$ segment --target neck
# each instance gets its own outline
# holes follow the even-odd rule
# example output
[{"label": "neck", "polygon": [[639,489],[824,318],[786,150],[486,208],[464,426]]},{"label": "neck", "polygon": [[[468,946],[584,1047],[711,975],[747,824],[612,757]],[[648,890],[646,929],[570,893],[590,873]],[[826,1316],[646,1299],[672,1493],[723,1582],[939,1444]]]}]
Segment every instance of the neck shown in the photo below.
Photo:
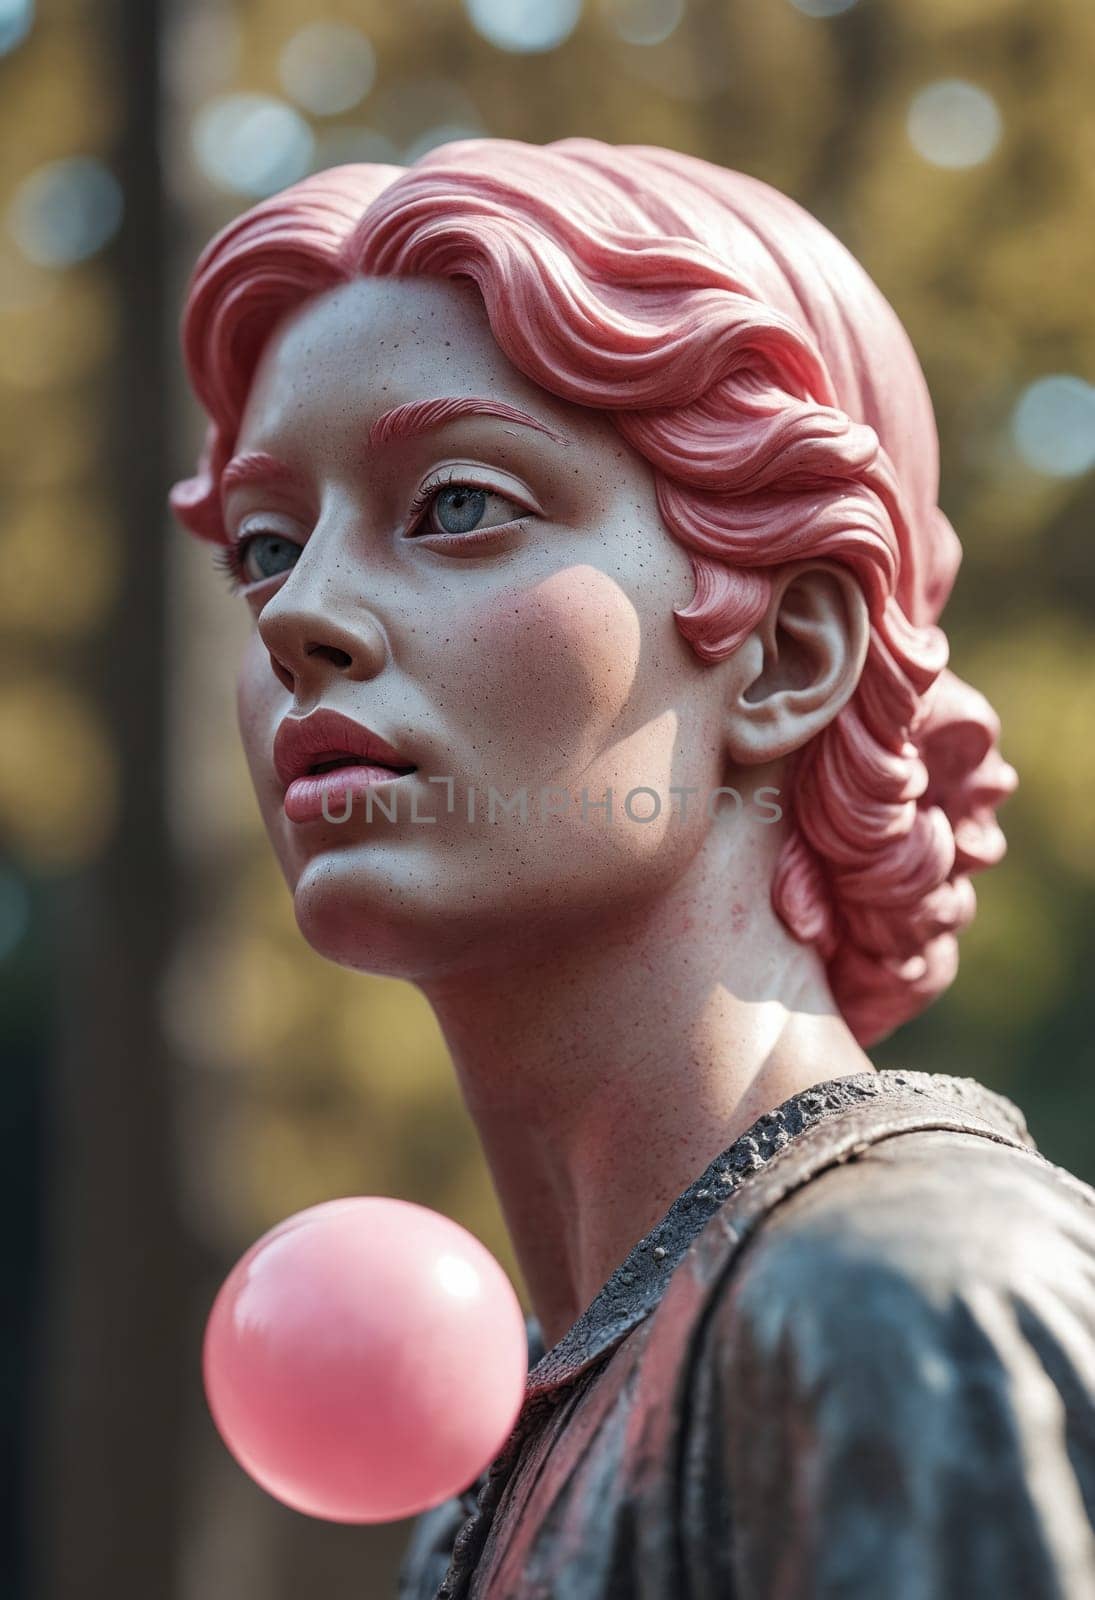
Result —
[{"label": "neck", "polygon": [[609,934],[601,921],[538,952],[535,965],[496,963],[423,985],[444,1032],[469,1113],[475,1121],[510,1236],[548,1349],[562,1337],[634,1246],[705,1167],[763,1113],[798,1091],[830,1078],[873,1069],[836,1010],[818,955],[789,936],[770,908],[766,863],[751,863],[728,878],[724,861],[713,871],[701,852],[688,873],[655,903],[612,915]]}]

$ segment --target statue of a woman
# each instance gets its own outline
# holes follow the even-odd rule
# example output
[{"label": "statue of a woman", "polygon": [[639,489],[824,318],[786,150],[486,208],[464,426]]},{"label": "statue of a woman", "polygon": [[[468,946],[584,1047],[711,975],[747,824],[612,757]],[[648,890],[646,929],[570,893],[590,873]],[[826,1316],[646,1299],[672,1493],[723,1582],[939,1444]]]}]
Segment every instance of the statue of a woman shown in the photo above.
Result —
[{"label": "statue of a woman", "polygon": [[449,143],[406,168],[353,164],[317,174],[253,207],[210,241],[191,277],[182,333],[189,376],[210,420],[199,472],[172,492],[175,514],[216,545],[254,619],[238,683],[240,726],[261,810],[307,942],[334,962],[415,982],[437,1011],[536,1312],[526,1404],[502,1453],[468,1493],[420,1518],[403,1568],[403,1595],[513,1599],[990,1600],[1095,1595],[1095,1194],[1037,1154],[1016,1107],[972,1081],[875,1070],[864,1049],[931,1002],[956,974],[956,936],[975,911],[970,876],[1004,851],[993,809],[1014,785],[987,701],[950,672],[938,618],[959,565],[959,542],[937,505],[937,438],[923,374],[895,314],[844,248],[801,208],[759,182],[674,152],[571,138],[543,147],[486,138]]}]

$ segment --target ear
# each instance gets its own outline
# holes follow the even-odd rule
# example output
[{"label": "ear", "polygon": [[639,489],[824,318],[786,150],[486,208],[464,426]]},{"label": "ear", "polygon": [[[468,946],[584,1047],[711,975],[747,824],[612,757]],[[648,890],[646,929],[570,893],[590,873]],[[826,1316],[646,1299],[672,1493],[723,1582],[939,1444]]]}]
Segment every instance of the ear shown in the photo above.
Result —
[{"label": "ear", "polygon": [[814,563],[789,564],[773,576],[770,603],[764,616],[730,661],[730,696],[726,713],[726,749],[735,764],[754,765],[777,759],[806,744],[839,714],[858,684],[869,646],[869,618],[865,597],[853,574],[840,564]]}]

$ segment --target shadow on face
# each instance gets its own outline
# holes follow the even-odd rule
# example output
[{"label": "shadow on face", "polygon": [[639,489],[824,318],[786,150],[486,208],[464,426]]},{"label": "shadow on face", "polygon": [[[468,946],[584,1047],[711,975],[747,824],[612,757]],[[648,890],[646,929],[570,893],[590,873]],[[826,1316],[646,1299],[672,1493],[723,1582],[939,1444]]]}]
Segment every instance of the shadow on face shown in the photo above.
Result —
[{"label": "shadow on face", "polygon": [[[713,826],[708,807],[673,799],[672,787],[707,795],[725,781],[721,669],[703,665],[679,635],[671,613],[693,597],[690,560],[666,530],[657,508],[653,473],[602,413],[559,400],[515,370],[496,344],[475,288],[443,279],[362,278],[312,300],[283,323],[267,345],[252,386],[224,496],[226,527],[243,563],[243,598],[255,620],[238,678],[239,725],[262,814],[309,943],[339,964],[419,978],[506,949],[526,960],[539,944],[604,921],[625,904],[655,899],[686,870]],[[378,735],[413,771],[339,779],[337,743],[322,763],[330,789],[326,810],[292,821],[272,750],[280,723],[331,710]],[[472,404],[414,409],[439,399]]]}]

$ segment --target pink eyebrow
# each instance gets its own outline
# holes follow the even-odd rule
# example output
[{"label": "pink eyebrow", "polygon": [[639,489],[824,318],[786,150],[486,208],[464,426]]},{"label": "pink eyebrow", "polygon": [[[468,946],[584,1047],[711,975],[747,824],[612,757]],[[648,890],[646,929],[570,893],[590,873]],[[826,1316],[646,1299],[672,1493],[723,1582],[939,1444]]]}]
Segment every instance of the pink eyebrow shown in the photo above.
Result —
[{"label": "pink eyebrow", "polygon": [[569,442],[548,425],[517,407],[485,397],[449,397],[431,400],[406,403],[387,412],[374,421],[369,433],[369,445],[378,446],[398,438],[407,439],[465,416],[479,415],[499,417],[541,431],[562,444]]},{"label": "pink eyebrow", "polygon": [[222,497],[235,487],[253,482],[269,483],[277,481],[299,483],[298,474],[288,464],[265,452],[245,452],[233,458],[225,467],[221,476],[221,491]]},{"label": "pink eyebrow", "polygon": [[[386,412],[373,423],[369,433],[369,444],[375,448],[396,439],[410,438],[462,417],[476,415],[494,416],[541,431],[563,445],[569,442],[548,425],[517,407],[485,397],[449,397],[403,404]],[[233,488],[253,483],[300,483],[299,474],[286,463],[266,452],[254,451],[239,454],[224,467],[220,482],[222,501]]]}]

